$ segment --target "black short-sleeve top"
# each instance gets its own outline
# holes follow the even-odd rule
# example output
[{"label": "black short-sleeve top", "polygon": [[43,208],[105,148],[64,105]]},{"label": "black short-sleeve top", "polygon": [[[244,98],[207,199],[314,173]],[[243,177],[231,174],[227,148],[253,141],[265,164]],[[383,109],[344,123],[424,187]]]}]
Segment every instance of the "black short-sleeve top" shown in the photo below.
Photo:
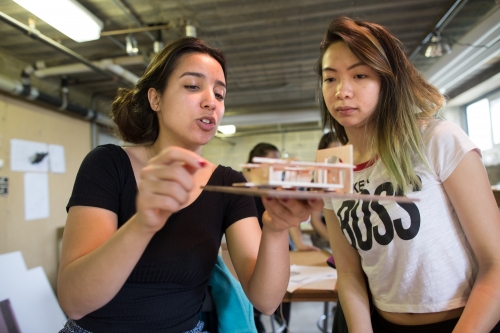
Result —
[{"label": "black short-sleeve top", "polygon": [[[182,332],[190,330],[196,326],[210,274],[215,264],[223,233],[233,223],[245,218],[257,215],[253,197],[211,192],[202,192],[192,204],[170,216],[164,227],[154,235],[125,284],[114,298],[101,308],[76,321],[81,327],[94,333],[103,332]],[[121,147],[114,145],[103,145],[95,148],[87,155],[79,169],[71,197],[67,206],[67,211],[73,206],[92,206],[106,209],[118,214],[118,227],[126,223],[136,211],[137,185],[128,155]],[[246,181],[242,175],[230,168],[218,165],[207,184],[229,186],[233,183]]]}]

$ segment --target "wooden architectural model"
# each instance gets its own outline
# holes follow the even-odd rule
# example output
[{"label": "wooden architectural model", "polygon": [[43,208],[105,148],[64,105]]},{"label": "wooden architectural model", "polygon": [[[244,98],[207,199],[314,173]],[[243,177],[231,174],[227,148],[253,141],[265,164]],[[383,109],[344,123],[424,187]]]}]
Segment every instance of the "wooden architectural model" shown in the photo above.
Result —
[{"label": "wooden architectural model", "polygon": [[252,183],[236,183],[231,186],[215,186],[207,185],[201,187],[207,191],[228,193],[240,195],[265,196],[279,198],[313,199],[322,198],[362,200],[387,200],[408,203],[418,201],[418,199],[404,196],[393,196],[353,193],[353,158],[352,145],[343,146],[316,151],[316,162],[302,162],[291,159],[286,160],[263,158],[254,158],[253,163],[241,166],[251,172]]},{"label": "wooden architectural model", "polygon": [[277,159],[256,157],[251,161],[255,163],[241,165],[242,168],[248,169],[252,179],[252,183],[241,183],[233,184],[233,186],[256,187],[262,187],[275,188],[279,187],[287,189],[301,188],[346,193],[352,193],[352,171],[354,167],[352,163],[352,146],[339,147],[321,150],[317,151],[316,162],[303,162],[292,159]]}]

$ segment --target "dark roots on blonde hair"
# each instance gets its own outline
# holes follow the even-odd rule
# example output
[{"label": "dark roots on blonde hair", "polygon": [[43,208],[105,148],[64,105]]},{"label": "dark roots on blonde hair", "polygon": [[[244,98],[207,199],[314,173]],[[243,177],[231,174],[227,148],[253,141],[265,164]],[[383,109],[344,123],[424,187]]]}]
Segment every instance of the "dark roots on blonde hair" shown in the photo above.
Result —
[{"label": "dark roots on blonde hair", "polygon": [[336,132],[340,142],[345,145],[349,140],[344,129],[331,115],[325,103],[322,93],[322,62],[324,54],[331,44],[338,42],[343,42],[359,60],[372,68],[381,77],[381,88],[378,104],[367,125],[367,133],[371,138],[373,152],[379,156],[387,168],[393,182],[405,192],[408,188],[408,184],[415,184],[420,187],[420,181],[413,169],[410,156],[414,154],[425,163],[425,159],[422,153],[422,141],[419,125],[421,120],[433,118],[441,108],[444,101],[443,97],[436,88],[423,79],[419,72],[410,62],[406,56],[402,43],[379,24],[355,20],[342,16],[332,21],[320,45],[320,57],[315,67],[315,71],[319,76],[319,85],[318,94],[323,123],[323,127]]}]

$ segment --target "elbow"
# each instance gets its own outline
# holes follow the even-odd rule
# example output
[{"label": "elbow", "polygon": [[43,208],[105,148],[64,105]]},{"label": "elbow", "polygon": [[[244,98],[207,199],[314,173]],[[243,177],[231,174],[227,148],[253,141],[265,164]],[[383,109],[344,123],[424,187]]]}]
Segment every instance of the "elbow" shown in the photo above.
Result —
[{"label": "elbow", "polygon": [[61,307],[61,308],[68,318],[72,319],[73,320],[78,320],[85,316],[85,314],[83,314],[75,309],[74,308],[74,307],[69,306],[60,300],[59,299],[59,303]]},{"label": "elbow", "polygon": [[75,320],[79,320],[80,319],[86,315],[86,313],[82,313],[77,307],[68,295],[65,295],[65,291],[61,290],[63,288],[57,288],[58,290],[58,301],[61,308],[68,318]]},{"label": "elbow", "polygon": [[269,316],[273,314],[280,305],[283,298],[281,296],[279,299],[273,300],[267,299],[269,300],[252,302],[253,306],[258,310],[265,315]]},{"label": "elbow", "polygon": [[270,316],[275,312],[278,307],[276,306],[272,307],[266,306],[255,306],[255,308],[265,315]]}]

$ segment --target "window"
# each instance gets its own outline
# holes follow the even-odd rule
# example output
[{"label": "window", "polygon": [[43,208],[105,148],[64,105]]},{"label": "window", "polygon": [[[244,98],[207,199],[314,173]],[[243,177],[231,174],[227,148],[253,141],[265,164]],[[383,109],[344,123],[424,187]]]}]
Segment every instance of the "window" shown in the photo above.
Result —
[{"label": "window", "polygon": [[491,119],[493,135],[493,143],[496,144],[500,144],[500,98],[498,98],[490,103],[491,113]]},{"label": "window", "polygon": [[468,133],[471,140],[482,150],[487,150],[493,148],[493,145],[500,144],[500,97],[490,101],[487,97],[466,107],[466,112],[468,128]]}]

